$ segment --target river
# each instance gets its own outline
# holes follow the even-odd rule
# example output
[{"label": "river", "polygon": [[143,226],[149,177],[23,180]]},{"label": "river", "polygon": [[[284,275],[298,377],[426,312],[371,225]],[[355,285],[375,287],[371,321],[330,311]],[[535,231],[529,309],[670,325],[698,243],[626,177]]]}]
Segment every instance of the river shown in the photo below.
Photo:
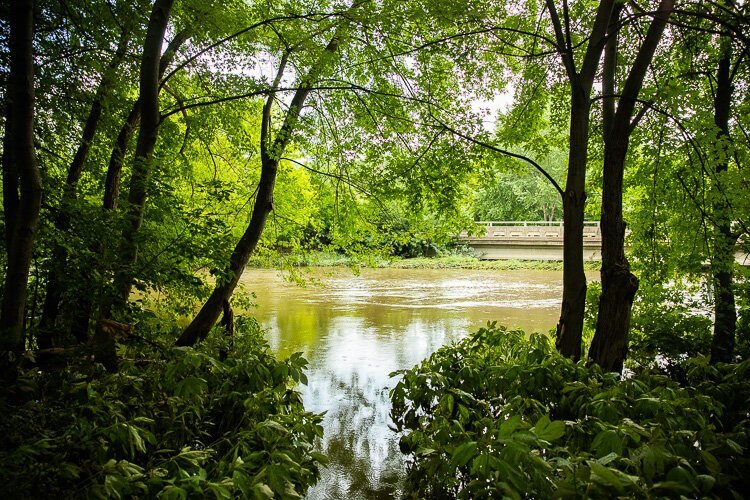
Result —
[{"label": "river", "polygon": [[308,385],[300,388],[306,408],[310,411],[326,413],[323,423],[325,435],[319,446],[330,458],[330,465],[322,470],[321,481],[306,494],[308,499],[365,498],[399,498],[404,474],[404,460],[398,449],[398,436],[389,429],[389,391],[396,383],[388,376],[392,371],[411,367],[443,345],[462,338],[492,320],[529,331],[546,331],[556,323],[562,291],[560,272],[519,270],[515,271],[489,271],[430,269],[364,269],[356,276],[350,269],[309,269],[314,282],[303,287],[287,280],[276,270],[250,269],[241,280],[244,288],[255,293],[257,308],[254,313],[264,329],[272,350],[282,358],[301,350],[309,362]]}]

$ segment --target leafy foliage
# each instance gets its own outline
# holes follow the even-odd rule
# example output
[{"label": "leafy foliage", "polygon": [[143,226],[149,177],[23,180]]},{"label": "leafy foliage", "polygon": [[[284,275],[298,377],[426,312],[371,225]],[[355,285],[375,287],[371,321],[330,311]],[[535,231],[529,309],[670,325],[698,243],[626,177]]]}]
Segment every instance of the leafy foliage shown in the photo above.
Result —
[{"label": "leafy foliage", "polygon": [[138,357],[124,363],[118,374],[104,374],[93,367],[86,373],[70,369],[62,373],[29,371],[22,376],[13,392],[2,395],[0,471],[3,477],[2,496],[31,498],[65,496],[100,498],[145,497],[174,498],[198,497],[297,498],[318,478],[318,466],[326,458],[313,451],[313,439],[322,435],[321,416],[305,412],[295,384],[307,381],[303,370],[308,362],[298,353],[281,362],[270,354],[256,327],[244,327],[231,356],[222,361],[204,351],[177,347],[153,358]]},{"label": "leafy foliage", "polygon": [[662,374],[644,368],[625,379],[559,356],[548,336],[535,334],[527,338],[522,331],[509,331],[492,323],[461,342],[441,349],[421,364],[409,370],[393,373],[402,377],[390,395],[393,403],[392,416],[398,430],[405,432],[400,447],[409,457],[409,489],[417,497],[541,497],[586,498],[686,496],[740,497],[749,485],[746,470],[750,465],[748,446],[750,387],[747,378],[750,363],[709,365],[704,356],[683,361],[687,384],[682,386]]},{"label": "leafy foliage", "polygon": [[[560,219],[562,215],[562,203],[559,195],[547,179],[535,171],[529,171],[528,167],[523,171],[513,171],[513,165],[503,165],[511,162],[506,160],[497,162],[502,170],[495,174],[491,185],[480,188],[474,201],[474,215],[477,220],[513,221],[526,220],[553,220]],[[560,151],[556,150],[547,157],[542,163],[544,168],[554,176],[560,179],[565,161]]]}]

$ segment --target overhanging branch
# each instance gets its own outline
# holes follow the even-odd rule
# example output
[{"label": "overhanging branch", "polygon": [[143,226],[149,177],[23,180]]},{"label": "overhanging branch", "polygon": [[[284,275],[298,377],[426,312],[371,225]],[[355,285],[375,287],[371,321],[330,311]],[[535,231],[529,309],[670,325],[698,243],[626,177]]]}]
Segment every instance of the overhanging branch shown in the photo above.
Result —
[{"label": "overhanging branch", "polygon": [[433,117],[434,120],[440,124],[443,129],[469,142],[485,148],[526,162],[532,166],[538,171],[550,182],[561,197],[561,199],[564,199],[564,192],[555,179],[542,167],[535,161],[526,156],[503,149],[463,133],[449,126],[438,119]]}]

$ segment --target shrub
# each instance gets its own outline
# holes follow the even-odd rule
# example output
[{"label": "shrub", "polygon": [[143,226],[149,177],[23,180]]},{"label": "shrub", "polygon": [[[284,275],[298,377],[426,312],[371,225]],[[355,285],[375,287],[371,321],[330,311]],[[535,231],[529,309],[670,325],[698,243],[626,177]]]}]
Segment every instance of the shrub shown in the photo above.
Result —
[{"label": "shrub", "polygon": [[88,370],[69,370],[51,374],[32,369],[22,376],[13,392],[2,395],[0,470],[3,478],[0,494],[3,498],[76,497],[154,497],[163,498],[212,497],[289,498],[298,496],[318,478],[318,464],[324,457],[312,451],[314,438],[322,435],[321,416],[305,412],[295,385],[306,380],[303,370],[307,363],[298,353],[283,362],[274,358],[258,335],[239,335],[233,355],[222,361],[202,351],[185,348],[168,349],[163,355],[146,358],[143,354],[123,363],[118,374],[105,374],[95,365]]},{"label": "shrub", "polygon": [[750,387],[747,377],[750,363],[710,366],[705,358],[693,358],[684,362],[688,383],[684,387],[663,375],[645,369],[626,378],[564,358],[556,352],[549,337],[509,331],[492,323],[467,339],[441,349],[413,369],[393,373],[402,377],[391,393],[393,422],[402,433],[401,451],[409,456],[407,486],[413,496],[436,498],[527,497],[597,498],[681,496],[739,497],[750,488],[748,446]]}]

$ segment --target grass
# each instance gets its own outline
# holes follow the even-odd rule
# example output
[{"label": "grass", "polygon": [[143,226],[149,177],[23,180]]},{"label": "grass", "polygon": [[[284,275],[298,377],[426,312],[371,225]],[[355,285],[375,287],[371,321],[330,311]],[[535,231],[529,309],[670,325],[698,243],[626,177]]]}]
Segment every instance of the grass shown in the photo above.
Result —
[{"label": "grass", "polygon": [[[562,262],[558,261],[523,260],[482,260],[472,256],[458,255],[446,255],[435,257],[424,257],[408,258],[386,257],[378,255],[350,256],[329,252],[315,252],[307,254],[294,254],[283,256],[255,257],[249,262],[247,266],[262,268],[295,267],[353,267],[376,268],[421,269],[465,269],[488,270],[563,270]],[[585,270],[598,270],[600,262],[585,262]]]}]

